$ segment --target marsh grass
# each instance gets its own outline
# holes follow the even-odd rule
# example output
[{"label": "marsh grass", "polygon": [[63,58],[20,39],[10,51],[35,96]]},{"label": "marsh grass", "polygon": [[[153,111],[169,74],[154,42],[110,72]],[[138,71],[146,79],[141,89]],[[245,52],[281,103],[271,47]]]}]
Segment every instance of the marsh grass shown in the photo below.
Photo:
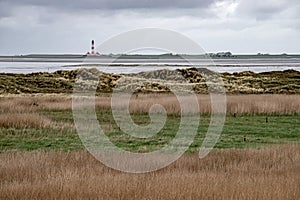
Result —
[{"label": "marsh grass", "polygon": [[197,154],[186,154],[177,161],[166,168],[158,171],[144,174],[128,174],[113,170],[103,165],[85,151],[62,152],[58,151],[45,152],[41,151],[31,152],[8,152],[0,154],[0,199],[273,199],[300,199],[300,178],[299,174],[300,166],[300,146],[293,144],[271,146],[262,148],[246,149],[229,149],[215,150],[201,161]]},{"label": "marsh grass", "polygon": [[58,125],[56,124],[46,117],[36,113],[10,113],[8,114],[0,114],[0,127],[9,128],[54,128]]},{"label": "marsh grass", "polygon": [[[166,168],[158,171],[144,174],[128,174],[113,170],[100,163],[85,150],[74,128],[72,112],[72,100],[70,96],[51,95],[53,96],[21,96],[0,98],[0,199],[273,199],[300,199],[300,144],[300,129],[299,125],[300,109],[299,95],[227,95],[227,109],[228,113],[222,135],[214,150],[204,159],[200,160],[197,153],[205,135],[210,119],[210,97],[206,95],[199,95],[198,99],[202,116],[197,136],[187,153],[177,161]],[[111,114],[111,98],[107,95],[96,97],[96,111],[99,122],[110,138],[119,147],[129,151],[142,152],[149,150],[154,150],[170,140],[174,135],[174,129],[178,123],[180,108],[176,97],[168,94],[140,94],[131,98],[130,110],[136,123],[145,124],[149,122],[147,113],[153,104],[163,104],[169,116],[165,129],[153,139],[159,142],[154,142],[150,139],[142,141],[129,141],[129,137],[124,137],[116,125]],[[255,148],[232,148],[234,147],[257,147]],[[286,143],[279,145],[269,145],[275,143]],[[120,107],[124,106],[120,100]],[[262,147],[262,144],[270,144]]]},{"label": "marsh grass", "polygon": [[[277,114],[281,115],[290,114],[300,114],[300,95],[286,95],[267,94],[263,95],[226,95],[227,103],[227,114]],[[0,113],[12,113],[33,112],[43,110],[51,110],[70,111],[72,108],[72,98],[69,96],[52,95],[50,96],[34,96],[30,97],[26,96],[8,97],[0,97]],[[136,94],[131,97],[130,102],[130,112],[138,114],[143,113],[148,113],[151,106],[155,104],[161,104],[169,114],[179,114],[181,110],[178,100],[173,94]],[[200,110],[193,112],[207,113],[211,113],[211,100],[209,95],[198,95],[198,102]],[[107,95],[95,97],[95,103],[96,109],[103,110],[111,110],[111,97]],[[118,102],[120,108],[125,106],[121,96]],[[189,96],[185,96],[184,98],[187,102],[191,100]],[[190,110],[194,110],[195,105],[190,105]]]},{"label": "marsh grass", "polygon": [[[4,97],[0,98],[0,151],[4,151],[14,149],[25,150],[48,149],[60,149],[65,150],[76,149],[80,150],[84,148],[80,141],[74,125],[72,110],[72,100],[71,96],[52,95],[47,96],[26,96]],[[299,116],[300,110],[299,95],[227,95],[227,110],[228,112],[222,134],[216,146],[217,148],[248,147],[259,146],[265,144],[283,143],[291,141],[300,141]],[[149,124],[150,120],[148,112],[151,107],[156,104],[161,104],[167,110],[167,120],[165,125],[161,131],[154,136],[146,139],[139,139],[122,132],[116,123],[111,112],[111,97],[107,95],[96,97],[96,111],[98,120],[101,127],[107,136],[118,146],[126,150],[137,152],[146,152],[159,149],[170,141],[174,136],[178,130],[178,126],[180,122],[180,106],[175,96],[168,94],[140,94],[132,96],[129,108],[134,122],[143,126]],[[200,125],[196,136],[188,151],[191,152],[196,152],[204,139],[210,122],[210,97],[207,95],[199,95],[198,100],[200,107]],[[124,101],[120,100],[117,109],[124,107]],[[197,112],[197,110],[193,110],[194,106],[190,105],[190,112]]]},{"label": "marsh grass", "polygon": [[7,128],[41,128],[39,129],[46,128],[52,128],[56,129],[61,128],[70,127],[70,125],[65,123],[56,122],[38,112],[40,110],[70,110],[71,108],[70,102],[70,98],[66,97],[25,97],[19,96],[21,97],[0,97],[0,127]]}]

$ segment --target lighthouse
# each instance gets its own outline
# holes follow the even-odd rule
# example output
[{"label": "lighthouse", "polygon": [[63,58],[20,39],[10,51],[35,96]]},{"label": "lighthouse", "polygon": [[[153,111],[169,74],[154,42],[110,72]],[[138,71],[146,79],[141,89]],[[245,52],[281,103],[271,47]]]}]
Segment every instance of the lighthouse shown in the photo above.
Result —
[{"label": "lighthouse", "polygon": [[91,52],[87,52],[86,55],[89,56],[97,56],[101,54],[99,52],[95,52],[95,50],[94,43],[95,45],[94,40],[92,40],[91,43]]}]

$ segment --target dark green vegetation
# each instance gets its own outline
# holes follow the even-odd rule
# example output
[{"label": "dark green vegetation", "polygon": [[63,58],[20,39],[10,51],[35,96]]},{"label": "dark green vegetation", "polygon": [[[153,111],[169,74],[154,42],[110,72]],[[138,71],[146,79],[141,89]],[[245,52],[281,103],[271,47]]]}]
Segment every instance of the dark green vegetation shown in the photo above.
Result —
[{"label": "dark green vegetation", "polygon": [[[294,141],[300,142],[300,115],[248,115],[244,114],[235,116],[229,115],[227,116],[222,135],[216,146],[217,148],[246,147],[259,146],[265,144],[269,144],[282,143]],[[39,110],[39,114],[48,118],[62,126],[51,126],[42,128],[33,126],[12,126],[8,127],[0,126],[0,151],[13,150],[34,150],[38,149],[47,150],[80,150],[84,148],[78,136],[73,124],[73,120],[72,111]],[[180,120],[180,116],[174,114],[168,115],[167,122],[162,130],[153,137],[146,139],[138,139],[123,133],[119,129],[115,123],[111,114],[109,111],[98,110],[97,114],[99,122],[108,137],[118,146],[129,151],[142,152],[146,152],[159,149],[172,140],[178,129],[178,125]],[[188,151],[193,152],[198,151],[207,131],[211,116],[205,115],[201,117],[200,125],[198,128],[198,133]],[[149,118],[147,114],[135,114],[131,116],[137,124],[142,124],[147,125]]]},{"label": "dark green vegetation", "polygon": [[[300,72],[292,70],[267,72],[262,73],[244,72],[229,74],[231,73],[222,73],[221,76],[223,80],[226,91],[229,94],[300,94]],[[69,94],[73,92],[73,86],[77,73],[78,72],[84,70],[79,68],[78,70],[68,71],[59,71],[52,73],[13,74],[4,73],[0,73],[0,94],[21,94],[44,93],[67,93]],[[137,87],[133,84],[139,84],[138,92],[169,92],[165,88],[164,84],[168,83],[175,84],[184,84],[187,82],[191,85],[196,93],[207,93],[206,79],[202,76],[208,74],[214,76],[213,73],[205,69],[189,68],[191,69],[165,70],[160,70],[126,75],[128,80],[125,84],[126,87]],[[114,74],[104,73],[94,69],[90,69],[83,72],[88,76],[95,78],[99,78],[99,84],[97,90],[100,93],[111,93],[120,77],[126,77],[122,74]],[[185,78],[185,82],[176,81],[182,76]],[[141,80],[144,81],[144,85],[141,85]]]}]

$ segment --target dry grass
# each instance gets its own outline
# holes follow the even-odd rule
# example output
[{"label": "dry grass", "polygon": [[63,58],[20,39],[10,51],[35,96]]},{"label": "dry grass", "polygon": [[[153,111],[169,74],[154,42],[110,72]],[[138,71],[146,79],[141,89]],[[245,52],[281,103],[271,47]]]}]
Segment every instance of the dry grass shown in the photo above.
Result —
[{"label": "dry grass", "polygon": [[231,95],[227,97],[227,109],[229,113],[237,113],[262,114],[266,113],[275,114],[291,114],[300,113],[300,95],[240,95],[242,96],[235,95]]},{"label": "dry grass", "polygon": [[6,97],[4,96],[0,97],[0,113],[5,113],[9,112],[20,113],[24,112],[26,113],[30,112],[34,112],[41,109],[48,110],[70,110],[71,108],[71,97],[55,95],[48,96],[44,95],[46,96],[12,96]]},{"label": "dry grass", "polygon": [[[300,113],[300,95],[277,95],[272,94],[272,95],[226,95],[227,107],[227,113],[232,114],[293,114]],[[159,104],[163,105],[166,109],[168,113],[180,113],[180,109],[179,104],[175,96],[164,94],[153,94],[149,95],[140,95],[136,98],[132,98],[131,104],[131,113],[143,113],[148,112],[150,107],[154,104]],[[198,101],[200,109],[200,113],[211,113],[211,99],[209,95],[198,95]],[[194,107],[192,103],[188,111],[194,111]],[[189,101],[189,97],[185,97],[185,100]],[[111,102],[107,102],[108,105]]]},{"label": "dry grass", "polygon": [[[227,95],[227,112],[233,114],[233,113],[240,114],[291,114],[300,113],[300,95],[277,95],[272,94],[268,95]],[[38,110],[72,110],[72,98],[67,96],[54,96],[20,97],[4,97],[0,98],[0,113],[23,113],[34,112]],[[152,105],[157,104],[162,104],[168,113],[180,113],[180,109],[178,101],[174,95],[168,94],[140,94],[137,96],[133,95],[130,102],[130,111],[133,113],[147,113]],[[211,113],[210,96],[208,95],[198,95],[198,100],[200,108],[200,113]],[[98,109],[107,110],[111,109],[111,98],[108,96],[96,97],[96,106]],[[124,107],[124,102],[118,101],[119,107]],[[189,111],[195,111],[193,105],[191,105]],[[190,101],[190,97],[185,97],[186,101]]]},{"label": "dry grass", "polygon": [[163,170],[145,174],[127,174],[112,170],[102,165],[86,152],[72,152],[68,153],[60,152],[8,152],[0,154],[0,199],[127,199],[273,199],[300,199],[300,178],[299,174],[300,166],[300,146],[293,144],[268,147],[258,149],[241,149],[219,150],[214,151],[201,161],[196,154],[186,154],[182,158]]},{"label": "dry grass", "polygon": [[10,114],[0,114],[0,127],[11,128],[40,128],[55,127],[55,123],[49,119],[44,116],[34,113],[12,113],[14,114],[8,113]]},{"label": "dry grass", "polygon": [[[67,96],[52,96],[38,96],[0,97],[0,127],[23,128],[33,127],[34,128],[44,128],[46,127],[53,128],[61,126],[70,126],[70,124],[60,124],[38,113],[38,111],[45,110],[49,110],[70,111],[72,108],[72,98]],[[300,114],[300,95],[227,95],[227,113],[232,114]],[[130,113],[145,113],[149,112],[151,106],[155,104],[161,104],[166,109],[167,113],[172,113],[179,114],[181,108],[176,97],[170,94],[140,94],[137,96],[133,95],[130,102]],[[210,96],[206,95],[198,95],[198,100],[200,109],[200,113],[211,113]],[[111,110],[111,97],[108,96],[96,97],[96,108],[100,110]],[[188,112],[199,112],[194,109],[194,105],[190,102],[185,110]],[[117,101],[117,108],[124,108],[125,106],[124,101]],[[191,97],[183,97],[187,102],[191,101]]]},{"label": "dry grass", "polygon": [[51,97],[40,97],[20,96],[18,97],[0,97],[0,127],[11,128],[62,128],[69,125],[62,123],[56,122],[52,120],[47,117],[42,115],[37,112],[39,110],[71,110],[71,98],[69,97],[49,96]]}]

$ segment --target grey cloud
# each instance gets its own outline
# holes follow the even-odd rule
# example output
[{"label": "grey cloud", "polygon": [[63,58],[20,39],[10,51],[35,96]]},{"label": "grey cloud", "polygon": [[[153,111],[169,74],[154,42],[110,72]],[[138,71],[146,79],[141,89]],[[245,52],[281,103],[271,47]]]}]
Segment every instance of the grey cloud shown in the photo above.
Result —
[{"label": "grey cloud", "polygon": [[212,4],[218,0],[54,0],[50,1],[30,0],[2,0],[2,2],[8,3],[13,6],[24,5],[48,6],[53,7],[77,9],[130,9],[149,8],[158,9],[179,8],[204,8],[208,7]]},{"label": "grey cloud", "polygon": [[10,3],[9,2],[1,1],[0,2],[0,18],[3,17],[9,17],[11,14],[12,8]]},{"label": "grey cloud", "polygon": [[292,8],[298,5],[300,5],[300,2],[297,0],[263,0],[265,1],[257,0],[251,0],[253,1],[245,0],[241,0],[238,5],[236,11],[237,14],[242,16],[246,16],[254,18],[258,20],[264,20],[275,17],[286,10],[290,8]]}]

